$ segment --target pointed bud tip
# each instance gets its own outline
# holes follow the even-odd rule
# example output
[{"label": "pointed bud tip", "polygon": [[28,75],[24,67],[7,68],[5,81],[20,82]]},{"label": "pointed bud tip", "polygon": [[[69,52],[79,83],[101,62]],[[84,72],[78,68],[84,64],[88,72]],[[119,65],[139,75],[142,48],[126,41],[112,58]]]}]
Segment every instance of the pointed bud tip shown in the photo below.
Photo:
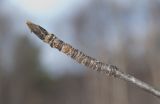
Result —
[{"label": "pointed bud tip", "polygon": [[31,21],[27,20],[26,23],[29,28],[31,31],[32,33],[32,25],[33,23]]},{"label": "pointed bud tip", "polygon": [[32,22],[28,20],[27,19],[26,24],[31,24]]},{"label": "pointed bud tip", "polygon": [[29,28],[33,23],[30,21],[28,19],[26,23]]}]

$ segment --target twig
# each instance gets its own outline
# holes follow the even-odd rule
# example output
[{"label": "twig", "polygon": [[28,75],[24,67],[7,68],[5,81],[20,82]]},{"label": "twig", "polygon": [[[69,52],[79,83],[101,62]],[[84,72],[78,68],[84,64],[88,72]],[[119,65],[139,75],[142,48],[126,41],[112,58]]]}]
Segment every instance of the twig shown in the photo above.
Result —
[{"label": "twig", "polygon": [[100,72],[104,73],[110,76],[114,76],[116,78],[122,79],[124,80],[132,83],[144,90],[160,98],[160,91],[156,90],[155,88],[140,80],[128,74],[126,74],[122,72],[114,65],[112,65],[106,64],[95,59],[89,56],[88,56],[82,52],[77,49],[74,48],[70,45],[66,43],[59,39],[53,34],[48,33],[45,29],[38,25],[31,23],[33,22],[27,21],[27,24],[31,31],[32,32],[36,34],[39,38],[50,45],[50,46],[55,48],[67,55],[71,57],[71,58],[75,60],[79,63],[89,68],[97,71]]}]

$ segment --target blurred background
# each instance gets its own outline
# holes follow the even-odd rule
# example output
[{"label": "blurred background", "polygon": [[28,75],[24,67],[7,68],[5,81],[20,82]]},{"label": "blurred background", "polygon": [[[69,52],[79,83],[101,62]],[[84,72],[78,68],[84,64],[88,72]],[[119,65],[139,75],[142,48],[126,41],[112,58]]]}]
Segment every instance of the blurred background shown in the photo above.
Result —
[{"label": "blurred background", "polygon": [[86,53],[87,54],[103,62],[116,65],[123,71],[135,76],[140,79],[160,89],[160,40],[160,0],[0,0],[0,104],[159,104],[160,101],[155,97],[129,83],[127,83],[121,80],[110,77],[106,77],[106,75],[91,71],[85,67],[77,63],[65,55],[45,44],[29,31],[28,27],[26,25],[26,21],[29,20],[44,27],[50,32],[56,34],[61,39]]}]

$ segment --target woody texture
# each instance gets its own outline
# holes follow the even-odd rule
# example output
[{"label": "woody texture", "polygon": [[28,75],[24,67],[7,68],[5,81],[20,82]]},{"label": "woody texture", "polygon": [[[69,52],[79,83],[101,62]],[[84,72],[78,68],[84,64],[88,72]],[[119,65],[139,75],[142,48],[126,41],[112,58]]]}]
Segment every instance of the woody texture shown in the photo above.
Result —
[{"label": "woody texture", "polygon": [[33,23],[29,21],[26,22],[28,23],[26,23],[30,30],[43,41],[48,44],[52,47],[57,49],[61,52],[72,58],[74,60],[78,62],[78,63],[83,65],[89,68],[90,69],[107,74],[108,76],[112,76],[119,79],[122,79],[129,82],[134,84],[135,85],[148,92],[160,98],[160,91],[156,90],[155,88],[148,84],[130,75],[120,71],[119,68],[114,65],[110,65],[99,61],[94,58],[91,57],[82,52],[77,49],[73,47],[69,44],[64,42],[57,37],[53,34],[50,33],[46,30],[40,26]]}]

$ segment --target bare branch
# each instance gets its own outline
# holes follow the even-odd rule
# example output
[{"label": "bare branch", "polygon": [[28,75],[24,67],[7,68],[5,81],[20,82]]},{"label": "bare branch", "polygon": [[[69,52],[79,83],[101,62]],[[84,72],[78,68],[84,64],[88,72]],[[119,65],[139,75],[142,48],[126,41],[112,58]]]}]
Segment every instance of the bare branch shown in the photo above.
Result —
[{"label": "bare branch", "polygon": [[38,25],[31,23],[33,22],[27,21],[27,24],[31,31],[32,32],[36,34],[40,39],[47,43],[52,47],[57,49],[65,54],[69,56],[73,59],[77,61],[79,63],[89,68],[97,71],[100,72],[104,73],[110,76],[114,76],[115,78],[122,79],[124,80],[132,83],[144,90],[160,98],[160,91],[156,90],[155,88],[140,80],[128,74],[126,74],[122,72],[114,65],[112,65],[106,64],[95,59],[85,54],[77,49],[74,48],[70,45],[66,43],[59,39],[53,34],[48,33],[45,29]]}]

